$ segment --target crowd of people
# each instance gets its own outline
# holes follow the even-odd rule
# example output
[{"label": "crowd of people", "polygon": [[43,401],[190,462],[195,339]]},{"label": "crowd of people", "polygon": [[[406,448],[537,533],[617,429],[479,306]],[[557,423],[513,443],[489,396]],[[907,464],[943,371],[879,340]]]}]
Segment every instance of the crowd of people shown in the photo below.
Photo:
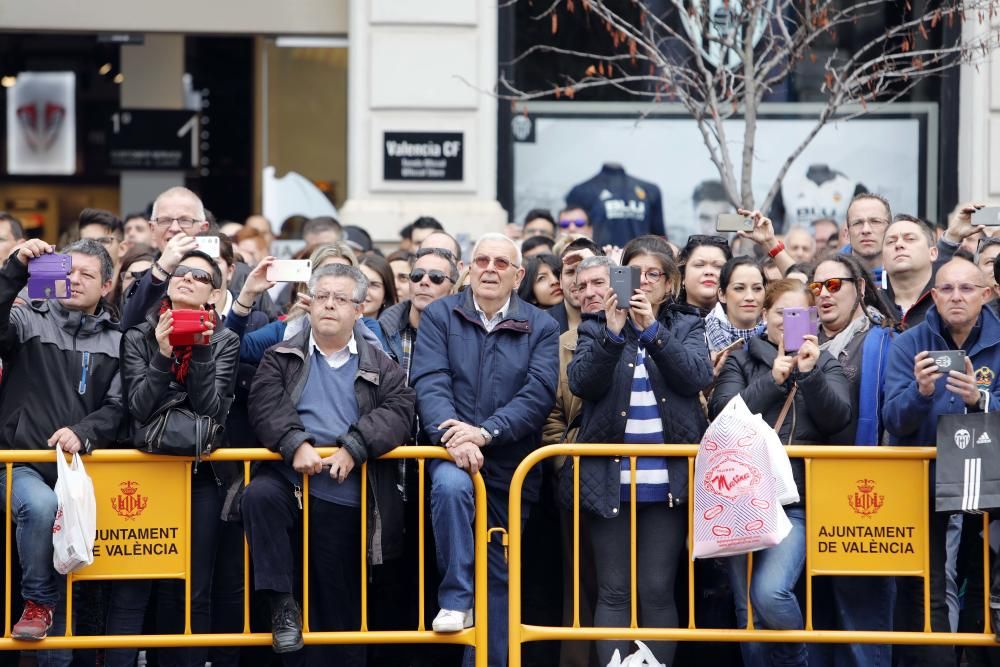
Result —
[{"label": "crowd of people", "polygon": [[[509,486],[517,465],[539,445],[562,443],[699,443],[710,421],[737,395],[777,428],[783,444],[934,445],[939,415],[999,409],[1000,329],[996,305],[1000,237],[971,223],[978,204],[960,205],[941,227],[892,210],[879,194],[856,195],[843,221],[821,220],[778,237],[762,211],[742,211],[754,228],[736,235],[692,235],[681,245],[655,235],[636,236],[623,247],[595,245],[586,210],[532,211],[521,226],[480,236],[466,249],[434,218],[422,217],[403,230],[399,248],[384,257],[364,230],[328,218],[288,221],[282,234],[304,240],[312,276],[300,283],[270,281],[272,228],[260,215],[241,224],[216,220],[195,193],[179,186],[161,194],[146,213],[120,217],[87,208],[59,251],[72,257],[67,298],[33,300],[27,292],[30,264],[58,247],[25,236],[16,218],[0,215],[0,447],[87,453],[104,446],[153,450],[180,412],[210,427],[218,445],[269,448],[283,461],[258,463],[245,486],[240,464],[207,461],[191,467],[191,631],[198,633],[242,631],[242,543],[249,544],[254,628],[272,633],[271,658],[238,647],[162,649],[155,658],[163,665],[229,665],[280,658],[285,664],[472,665],[473,648],[458,656],[444,647],[303,646],[301,528],[310,522],[308,627],[314,632],[361,628],[361,493],[366,493],[369,629],[416,629],[418,466],[379,457],[399,445],[438,445],[450,456],[426,465],[428,495],[430,628],[452,634],[474,625],[474,474],[483,475],[489,527],[508,527]],[[684,626],[688,532],[688,461],[677,457],[615,457],[580,457],[581,621],[601,627],[628,627],[631,615],[630,540],[634,472],[639,625],[666,628]],[[746,627],[751,606],[756,629],[801,629],[804,616],[799,586],[806,554],[804,500],[785,508],[793,530],[779,545],[755,554],[751,573],[743,556],[697,562],[698,627]],[[529,474],[521,501],[526,541],[525,618],[568,623],[573,613],[573,460],[549,459]],[[9,481],[23,609],[11,636],[29,642],[65,632],[65,582],[52,567],[55,465],[18,464],[10,480],[0,471],[0,500]],[[977,522],[930,509],[930,617],[933,631],[983,630],[983,545]],[[918,578],[846,577],[824,578],[814,589],[814,625],[835,630],[922,630],[924,585]],[[185,588],[177,581],[122,580],[100,587],[75,605],[76,634],[182,633]],[[957,647],[857,644],[744,643],[720,665],[958,665]],[[508,584],[505,547],[497,535],[488,543],[488,664],[506,665]],[[605,640],[525,648],[525,664],[604,667],[627,641]],[[100,652],[37,651],[38,664],[136,665],[136,648]],[[784,345],[784,310],[812,306],[817,308],[820,328],[793,353]],[[625,304],[611,286],[618,266],[634,268],[640,282]],[[942,374],[927,353],[933,350],[965,350],[965,367]],[[203,331],[182,343],[174,335],[183,312],[202,311]],[[676,642],[648,642],[660,663],[687,664]],[[991,597],[994,627],[1000,626],[1000,567]],[[793,477],[803,500],[804,466],[793,459]],[[203,237],[218,239],[217,258],[198,243]],[[985,648],[965,649],[968,660],[985,660]],[[552,576],[531,577],[530,569],[547,565]],[[308,476],[308,518],[303,513],[304,476]]]}]

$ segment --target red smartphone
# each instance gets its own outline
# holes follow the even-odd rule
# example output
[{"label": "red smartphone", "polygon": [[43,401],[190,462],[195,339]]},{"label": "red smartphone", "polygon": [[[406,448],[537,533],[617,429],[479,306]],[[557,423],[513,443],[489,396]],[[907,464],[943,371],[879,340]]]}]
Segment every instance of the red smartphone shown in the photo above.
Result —
[{"label": "red smartphone", "polygon": [[182,309],[171,310],[173,318],[173,331],[169,336],[169,342],[173,347],[207,344],[202,334],[209,326],[209,312],[204,310]]}]

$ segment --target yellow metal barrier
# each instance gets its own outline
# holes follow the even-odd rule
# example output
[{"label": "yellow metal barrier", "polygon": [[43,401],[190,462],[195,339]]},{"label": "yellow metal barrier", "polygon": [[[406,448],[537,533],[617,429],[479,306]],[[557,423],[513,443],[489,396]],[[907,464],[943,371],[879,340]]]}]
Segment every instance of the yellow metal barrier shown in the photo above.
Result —
[{"label": "yellow metal barrier", "polygon": [[[14,546],[10,508],[12,484],[6,484],[5,542],[5,618],[0,650],[21,650],[222,646],[266,646],[271,644],[271,633],[251,633],[250,626],[249,548],[244,539],[244,613],[242,633],[192,634],[190,622],[190,512],[191,460],[185,458],[151,455],[135,450],[99,450],[84,458],[89,474],[97,479],[103,464],[151,464],[163,467],[181,466],[184,473],[184,516],[183,545],[184,571],[152,576],[144,574],[108,573],[88,574],[90,566],[66,577],[66,632],[64,636],[51,636],[40,642],[19,641],[11,638],[11,566]],[[428,459],[452,460],[442,447],[397,447],[381,459],[417,459],[419,480],[418,505],[418,627],[414,630],[374,631],[367,629],[367,464],[362,467],[361,516],[361,627],[357,631],[319,632],[308,629],[308,547],[309,541],[308,500],[308,477],[303,483],[303,637],[305,644],[418,644],[447,643],[477,647],[476,666],[483,667],[487,664],[487,569],[486,490],[480,474],[473,476],[475,504],[475,599],[475,626],[456,633],[439,634],[424,628],[425,595],[425,464]],[[177,635],[77,636],[72,635],[72,588],[74,581],[175,578],[185,580],[185,632]],[[244,449],[226,448],[202,458],[202,466],[211,461],[244,461],[244,480],[250,481],[250,461],[281,461],[281,456],[262,448]],[[0,464],[6,464],[7,480],[11,479],[14,463],[55,463],[54,452],[19,450],[0,451]],[[332,454],[337,448],[318,448],[322,457]],[[129,481],[128,492],[136,494]],[[99,505],[105,500],[98,496]]]},{"label": "yellow metal barrier", "polygon": [[[983,566],[985,627],[982,633],[949,633],[931,632],[929,594],[929,463],[937,453],[933,447],[786,446],[788,456],[805,459],[806,469],[806,602],[805,628],[801,630],[753,630],[751,612],[747,629],[697,628],[695,624],[695,585],[694,562],[688,557],[688,628],[642,628],[638,627],[636,559],[636,458],[644,456],[688,457],[688,547],[693,539],[694,460],[698,445],[565,444],[542,447],[525,458],[515,472],[510,487],[509,526],[509,667],[521,667],[521,644],[528,642],[554,640],[601,640],[610,639],[680,641],[866,643],[888,644],[997,646],[990,626],[989,593],[988,515],[983,514]],[[580,625],[580,548],[579,457],[600,457],[630,457],[631,467],[630,510],[631,620],[628,628],[586,627]],[[521,499],[524,480],[532,468],[545,459],[558,456],[573,456],[573,605],[571,626],[537,626],[522,623],[521,593],[522,579]],[[812,626],[812,578],[816,575],[920,576],[924,580],[924,632],[908,632],[814,630]],[[858,514],[871,517],[880,509],[885,497],[876,495],[871,470],[880,466],[908,467],[909,477],[883,482],[897,491],[905,486],[907,505],[919,514],[916,524],[882,534],[903,534],[903,540],[849,547],[849,564],[837,557],[833,540],[825,540],[828,551],[821,551],[822,521],[830,516],[830,497],[838,497]],[[861,485],[856,501],[841,494],[841,489],[828,483],[827,472],[837,472],[834,462],[846,464],[850,481]],[[857,554],[859,549],[864,553],[886,552],[888,559],[861,558]],[[825,465],[822,485],[814,469]],[[918,488],[911,488],[905,480],[916,481]]]}]

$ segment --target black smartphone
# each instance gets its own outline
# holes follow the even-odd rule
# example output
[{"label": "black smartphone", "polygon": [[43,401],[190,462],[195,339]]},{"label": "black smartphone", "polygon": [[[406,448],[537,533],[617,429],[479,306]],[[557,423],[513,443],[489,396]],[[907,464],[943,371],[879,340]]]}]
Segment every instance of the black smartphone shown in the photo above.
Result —
[{"label": "black smartphone", "polygon": [[610,268],[610,284],[617,296],[619,309],[628,309],[630,300],[640,285],[641,274],[639,267],[625,266],[616,266]]},{"label": "black smartphone", "polygon": [[929,355],[934,359],[935,364],[940,372],[947,373],[953,369],[961,373],[965,373],[965,362],[966,352],[962,350],[953,350],[951,351],[928,351]]}]

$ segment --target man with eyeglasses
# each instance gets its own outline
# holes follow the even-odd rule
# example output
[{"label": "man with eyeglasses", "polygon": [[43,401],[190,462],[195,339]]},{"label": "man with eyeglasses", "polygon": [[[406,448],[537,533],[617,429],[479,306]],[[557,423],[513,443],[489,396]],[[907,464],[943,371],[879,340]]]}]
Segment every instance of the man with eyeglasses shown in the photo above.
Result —
[{"label": "man with eyeglasses", "polygon": [[[396,487],[396,462],[374,460],[408,438],[414,411],[414,393],[399,366],[354,332],[369,285],[358,268],[333,263],[315,270],[309,282],[309,324],[300,333],[266,351],[250,392],[250,415],[259,438],[268,448],[281,454],[284,462],[262,464],[243,494],[241,509],[254,570],[254,588],[271,603],[272,649],[277,653],[290,653],[303,649],[301,610],[294,597],[295,563],[293,543],[296,528],[306,519],[313,528],[309,542],[310,628],[314,631],[358,630],[360,623],[360,562],[357,548],[361,538],[360,510],[362,464],[367,463],[367,559],[371,566],[399,556],[402,544],[402,502]],[[307,656],[309,664],[365,665],[365,646],[311,646]],[[308,476],[308,517],[303,517],[303,476]],[[334,445],[341,448],[324,459],[315,448]]]},{"label": "man with eyeglasses", "polygon": [[[1000,321],[990,308],[984,308],[991,290],[984,282],[979,267],[965,258],[953,258],[937,272],[932,293],[933,305],[928,311],[923,322],[905,331],[896,338],[889,354],[883,414],[885,426],[893,445],[934,446],[937,440],[937,422],[940,415],[1000,409],[1000,394],[996,380],[1000,367]],[[950,632],[946,592],[946,535],[950,514],[934,511],[934,487],[932,482],[930,498],[930,609],[931,627],[934,632]],[[920,631],[923,626],[923,586],[918,579],[902,578],[898,580],[899,598],[897,609],[898,630]],[[982,582],[974,583],[982,571],[982,544],[978,532],[979,522],[965,522],[960,553],[971,547],[971,557],[958,561],[960,579],[965,568],[969,576],[968,591],[973,595],[982,589]],[[904,665],[932,665],[955,664],[954,646],[927,646],[901,649]],[[939,350],[965,350],[965,366],[942,373],[929,352]],[[994,628],[1000,627],[1000,598],[992,597]],[[966,606],[974,616],[983,607],[967,599]],[[978,623],[981,629],[983,620],[980,615]]]},{"label": "man with eyeglasses", "polygon": [[[470,275],[471,287],[462,293],[440,299],[425,307],[411,366],[411,381],[417,393],[422,432],[431,443],[445,446],[452,460],[430,462],[432,521],[442,579],[438,592],[439,612],[431,625],[437,632],[457,632],[473,624],[474,502],[472,476],[481,470],[487,489],[488,527],[507,527],[508,492],[513,472],[523,458],[539,446],[542,427],[554,401],[558,379],[558,325],[549,315],[517,298],[516,287],[524,275],[520,253],[514,242],[501,234],[489,233],[481,237],[473,249]],[[488,547],[489,665],[502,666],[507,662],[507,571],[503,545],[494,539]],[[539,496],[540,472],[536,469],[527,478],[524,489],[524,518]],[[472,665],[473,651],[466,649],[465,663]]]},{"label": "man with eyeglasses", "polygon": [[134,283],[129,293],[125,295],[121,323],[123,331],[142,322],[148,310],[163,297],[171,274],[185,253],[198,248],[194,237],[208,228],[204,206],[199,197],[189,189],[178,186],[169,189],[159,195],[153,204],[151,218],[153,246],[161,253],[145,276]]}]

